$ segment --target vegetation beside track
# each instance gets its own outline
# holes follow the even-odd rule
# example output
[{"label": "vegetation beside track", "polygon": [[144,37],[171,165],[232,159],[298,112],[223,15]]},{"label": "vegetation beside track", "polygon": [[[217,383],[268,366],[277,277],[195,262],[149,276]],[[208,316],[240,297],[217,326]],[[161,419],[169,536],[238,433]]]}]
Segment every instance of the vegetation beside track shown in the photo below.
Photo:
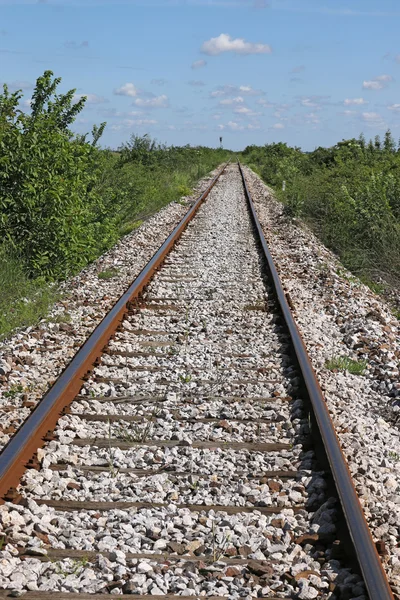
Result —
[{"label": "vegetation beside track", "polygon": [[[266,145],[262,147],[248,146],[242,154],[242,160],[257,172],[265,182],[274,188],[278,198],[284,202],[290,215],[304,220],[327,246],[339,255],[344,265],[358,275],[376,291],[382,291],[385,285],[398,287],[400,283],[400,144],[397,148],[389,130],[381,143],[379,136],[367,143],[363,135],[358,139],[345,140],[330,148],[318,148],[310,154],[282,143]],[[286,181],[286,189],[282,190],[282,182]]]},{"label": "vegetation beside track", "polygon": [[61,80],[48,70],[36,82],[29,114],[21,110],[22,91],[10,93],[6,85],[0,97],[0,282],[2,289],[0,304],[0,337],[7,335],[16,327],[31,324],[43,316],[54,298],[55,283],[77,272],[108,249],[121,237],[139,225],[142,220],[170,202],[190,193],[195,182],[227,159],[228,151],[200,147],[168,147],[151,140],[149,136],[134,136],[116,152],[100,149],[97,144],[106,124],[93,128],[91,137],[73,134],[70,127],[85,105],[84,97],[75,102],[75,89],[61,95],[56,91]]}]

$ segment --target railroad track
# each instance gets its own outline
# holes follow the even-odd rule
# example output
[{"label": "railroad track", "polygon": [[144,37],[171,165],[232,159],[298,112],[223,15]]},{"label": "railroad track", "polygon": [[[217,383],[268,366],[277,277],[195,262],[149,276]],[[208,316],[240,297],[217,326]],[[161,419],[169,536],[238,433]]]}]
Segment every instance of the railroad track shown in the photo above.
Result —
[{"label": "railroad track", "polygon": [[232,164],[224,168],[97,329],[0,455],[0,495],[6,502],[0,508],[2,559],[0,566],[0,598],[24,593],[26,598],[100,598],[107,592],[118,596],[133,594],[138,598],[206,597],[211,598],[262,598],[266,600],[328,598],[386,600],[393,596],[366,523],[326,407],[262,233],[241,168]]}]

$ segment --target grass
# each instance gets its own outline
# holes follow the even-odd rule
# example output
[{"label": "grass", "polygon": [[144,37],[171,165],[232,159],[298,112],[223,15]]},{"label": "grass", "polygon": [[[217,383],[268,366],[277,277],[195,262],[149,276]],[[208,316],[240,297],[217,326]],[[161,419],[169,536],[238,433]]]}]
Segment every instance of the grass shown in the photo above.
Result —
[{"label": "grass", "polygon": [[366,360],[357,361],[350,358],[346,356],[340,356],[338,357],[333,357],[325,363],[326,368],[332,371],[347,371],[352,374],[357,375],[362,375],[366,368],[367,364]]},{"label": "grass", "polygon": [[40,279],[33,280],[28,278],[22,262],[3,246],[0,250],[0,287],[1,291],[0,302],[0,340],[4,339],[17,329],[38,323],[46,314],[51,306],[57,298],[58,294],[56,286],[47,283]]},{"label": "grass", "polygon": [[97,275],[99,279],[105,280],[114,278],[118,276],[119,274],[119,270],[117,269],[107,269],[103,271],[98,273]]}]

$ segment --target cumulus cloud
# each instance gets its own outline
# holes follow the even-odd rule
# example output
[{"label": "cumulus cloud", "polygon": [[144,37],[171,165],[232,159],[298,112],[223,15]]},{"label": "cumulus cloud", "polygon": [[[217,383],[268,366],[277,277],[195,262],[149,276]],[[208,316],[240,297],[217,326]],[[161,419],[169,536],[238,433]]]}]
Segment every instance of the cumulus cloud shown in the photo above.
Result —
[{"label": "cumulus cloud", "polygon": [[256,130],[261,129],[261,125],[257,121],[244,125],[235,121],[230,121],[226,124],[218,124],[217,130],[222,131],[229,131],[234,132],[248,130]]},{"label": "cumulus cloud", "polygon": [[99,96],[95,94],[89,94],[91,93],[87,94],[74,94],[73,99],[74,102],[78,102],[81,98],[86,97],[86,104],[100,104],[108,102],[108,100],[102,96]]},{"label": "cumulus cloud", "polygon": [[270,54],[272,51],[271,47],[267,44],[255,43],[251,43],[244,40],[244,38],[232,38],[230,35],[222,33],[217,37],[211,39],[204,42],[201,47],[201,51],[206,54],[212,56],[216,56],[225,52],[231,52],[242,55],[261,54]]},{"label": "cumulus cloud", "polygon": [[358,105],[363,105],[368,103],[367,101],[362,98],[351,98],[353,99],[348,98],[344,100],[344,104],[345,106]]},{"label": "cumulus cloud", "polygon": [[134,100],[134,104],[139,107],[146,108],[163,108],[168,107],[169,103],[167,95],[162,95],[149,98],[137,98]]},{"label": "cumulus cloud", "polygon": [[191,66],[192,69],[198,69],[203,67],[206,66],[207,62],[205,60],[201,59],[200,60],[194,61]]},{"label": "cumulus cloud", "polygon": [[388,106],[388,109],[395,112],[400,112],[400,104],[395,104]]},{"label": "cumulus cloud", "polygon": [[253,111],[253,110],[247,107],[243,106],[239,106],[235,108],[233,112],[237,114],[241,115],[245,117],[252,117],[260,115],[261,113]]},{"label": "cumulus cloud", "polygon": [[383,118],[379,113],[375,112],[363,112],[361,116],[362,116],[362,119],[366,125],[372,128],[376,128],[383,129],[386,127],[385,122]]},{"label": "cumulus cloud", "polygon": [[265,99],[259,99],[258,101],[257,99],[257,104],[258,104],[264,107],[265,108],[270,108],[274,106],[274,104],[269,101]]},{"label": "cumulus cloud", "polygon": [[383,88],[384,86],[382,82],[370,80],[368,81],[364,81],[363,84],[363,89],[372,90],[379,90]]},{"label": "cumulus cloud", "polygon": [[109,128],[113,131],[119,131],[122,129],[137,127],[146,127],[156,125],[159,121],[152,119],[126,119],[119,124],[113,125]]},{"label": "cumulus cloud", "polygon": [[380,90],[384,88],[392,81],[393,81],[393,77],[390,75],[384,74],[374,78],[371,80],[367,80],[363,81],[363,89],[372,90]]},{"label": "cumulus cloud", "polygon": [[299,98],[301,106],[315,110],[321,110],[323,105],[328,103],[329,96],[321,96],[313,95],[315,96],[305,97],[304,96]]},{"label": "cumulus cloud", "polygon": [[114,94],[123,96],[136,97],[138,94],[138,90],[134,84],[130,82],[129,82],[114,90]]},{"label": "cumulus cloud", "polygon": [[310,98],[303,98],[301,101],[302,106],[309,108],[314,108],[319,109],[320,107],[319,103],[314,100]]},{"label": "cumulus cloud", "polygon": [[275,129],[283,129],[285,128],[284,124],[280,123],[276,123],[272,126],[274,130]]},{"label": "cumulus cloud", "polygon": [[239,96],[232,98],[228,98],[220,100],[219,105],[224,106],[235,105],[244,103],[244,101],[243,97]]},{"label": "cumulus cloud", "polygon": [[313,112],[306,114],[305,117],[307,123],[315,125],[320,123],[320,120],[319,115]]},{"label": "cumulus cloud", "polygon": [[218,86],[218,87],[210,93],[210,98],[226,97],[239,95],[254,96],[264,95],[264,92],[261,90],[257,90],[248,85],[241,85],[239,86],[231,85]]}]

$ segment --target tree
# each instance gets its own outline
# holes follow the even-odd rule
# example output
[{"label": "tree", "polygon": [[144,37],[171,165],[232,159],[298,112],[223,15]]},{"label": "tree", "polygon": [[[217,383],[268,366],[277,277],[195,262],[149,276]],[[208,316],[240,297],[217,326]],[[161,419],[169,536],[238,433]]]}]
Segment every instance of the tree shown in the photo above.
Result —
[{"label": "tree", "polygon": [[[54,78],[52,71],[47,71],[37,79],[31,102],[31,113],[27,114],[19,109],[21,91],[10,94],[6,85],[0,97],[0,220],[0,237],[14,247],[26,262],[28,271],[33,275],[43,275],[49,279],[61,278],[77,270],[93,257],[100,226],[98,218],[102,211],[102,203],[92,188],[97,176],[95,163],[98,150],[79,136],[74,136],[69,127],[85,105],[85,97],[73,103],[74,89],[62,95],[56,93],[61,78]],[[104,128],[104,124],[93,129],[93,142],[97,142]]]},{"label": "tree", "polygon": [[396,149],[395,142],[392,136],[390,129],[388,129],[385,134],[383,146],[385,151],[387,152],[394,153]]}]

